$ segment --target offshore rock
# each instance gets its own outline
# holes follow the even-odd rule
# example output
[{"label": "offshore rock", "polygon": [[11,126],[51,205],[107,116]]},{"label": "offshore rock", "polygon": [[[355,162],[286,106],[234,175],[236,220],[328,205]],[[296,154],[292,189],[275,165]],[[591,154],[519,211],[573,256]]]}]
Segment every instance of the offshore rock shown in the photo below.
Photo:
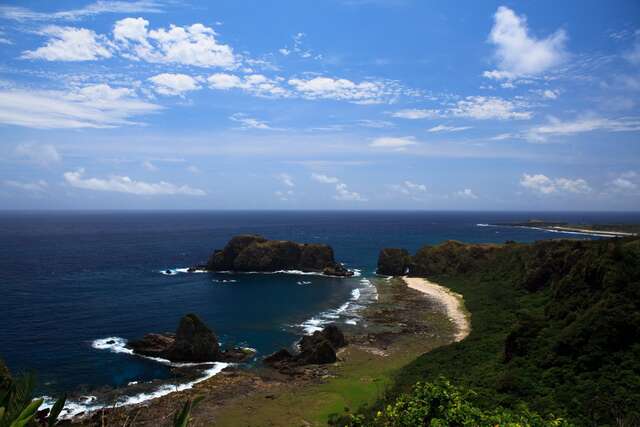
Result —
[{"label": "offshore rock", "polygon": [[205,268],[210,271],[265,272],[272,272],[284,270],[297,270],[305,272],[315,272],[335,276],[350,276],[354,274],[335,261],[333,250],[330,246],[323,244],[302,244],[290,241],[280,240],[269,240],[259,235],[240,235],[232,238],[222,250],[217,250],[210,256]]},{"label": "offshore rock", "polygon": [[325,364],[337,362],[336,351],[340,348],[346,346],[347,342],[342,332],[339,328],[334,325],[329,325],[322,331],[316,331],[311,335],[303,337],[299,343],[300,351],[297,355],[293,355],[286,349],[282,349],[268,356],[264,359],[264,363],[277,369],[284,370],[294,366],[300,366],[312,364]]}]

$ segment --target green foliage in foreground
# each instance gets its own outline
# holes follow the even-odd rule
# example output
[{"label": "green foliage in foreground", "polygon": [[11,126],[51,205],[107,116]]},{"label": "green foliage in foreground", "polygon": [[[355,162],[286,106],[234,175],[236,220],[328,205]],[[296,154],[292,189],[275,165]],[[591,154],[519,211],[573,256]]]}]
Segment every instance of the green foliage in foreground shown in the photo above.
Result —
[{"label": "green foliage in foreground", "polygon": [[[388,394],[392,399],[409,390],[417,382],[435,381],[441,375],[477,394],[473,401],[484,410],[499,407],[514,409],[523,403],[539,414],[554,414],[582,426],[640,426],[640,318],[640,238],[626,238],[595,241],[548,241],[531,244],[508,244],[499,246],[451,244],[422,248],[413,259],[417,271],[463,295],[466,306],[471,313],[472,331],[466,340],[434,350],[420,357],[399,372],[394,387]],[[378,409],[388,404],[387,400],[379,403]]]},{"label": "green foliage in foreground", "polygon": [[31,374],[26,374],[15,380],[7,377],[3,388],[0,392],[0,427],[22,427],[35,425],[39,425],[51,427],[55,425],[66,401],[66,397],[59,398],[47,414],[38,411],[43,402],[43,399],[33,399],[33,392],[35,385],[35,376]]},{"label": "green foliage in foreground", "polygon": [[187,427],[191,420],[191,412],[196,405],[203,399],[203,396],[197,396],[192,400],[188,400],[180,411],[177,411],[174,415],[173,423],[174,427]]},{"label": "green foliage in foreground", "polygon": [[363,415],[351,415],[333,419],[330,423],[336,426],[363,427],[415,427],[420,426],[439,427],[452,426],[467,427],[571,427],[569,423],[559,418],[544,419],[536,413],[530,411],[524,406],[511,410],[500,408],[489,410],[482,410],[473,403],[475,394],[468,390],[451,385],[449,381],[442,378],[433,383],[416,383],[411,392],[400,395],[397,399],[383,408],[374,415],[367,417]]}]

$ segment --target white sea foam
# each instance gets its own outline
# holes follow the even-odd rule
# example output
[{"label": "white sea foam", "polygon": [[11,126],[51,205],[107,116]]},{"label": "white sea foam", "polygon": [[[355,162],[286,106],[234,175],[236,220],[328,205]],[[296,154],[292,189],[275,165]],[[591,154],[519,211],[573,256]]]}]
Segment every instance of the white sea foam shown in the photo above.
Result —
[{"label": "white sea foam", "polygon": [[178,267],[174,268],[171,268],[157,271],[160,273],[164,275],[168,275],[170,276],[180,274],[184,274],[207,273],[208,271],[206,270],[196,269],[189,271],[191,267]]},{"label": "white sea foam", "polygon": [[237,280],[233,279],[213,279],[212,282],[217,283],[237,283]]},{"label": "white sea foam", "polygon": [[377,292],[375,287],[369,279],[363,278],[360,281],[360,287],[352,290],[350,299],[346,302],[337,308],[325,311],[314,316],[298,325],[305,333],[309,335],[321,330],[328,324],[333,323],[338,320],[343,319],[344,323],[353,325],[357,324],[360,319],[359,312],[364,306],[368,302],[372,300],[377,300]]},{"label": "white sea foam", "polygon": [[312,283],[311,281],[298,281],[297,284],[300,285],[308,285]]},{"label": "white sea foam", "polygon": [[[119,407],[138,404],[150,400],[165,396],[172,393],[190,389],[197,384],[211,378],[230,365],[229,363],[218,362],[210,363],[213,367],[204,370],[202,376],[190,382],[178,384],[163,384],[153,391],[140,393],[132,396],[123,396],[113,404],[108,404],[94,403],[98,399],[94,396],[83,396],[79,401],[67,401],[60,415],[60,419],[70,419],[82,413],[92,412],[107,407]],[[43,396],[44,402],[40,409],[51,409],[56,400],[48,396]],[[138,384],[136,382],[131,382],[130,385]]]},{"label": "white sea foam", "polygon": [[215,362],[192,363],[188,362],[172,362],[167,359],[137,354],[130,348],[126,347],[127,341],[126,339],[119,337],[108,337],[94,340],[91,345],[93,348],[101,350],[107,350],[116,353],[123,353],[150,360],[173,367],[189,367],[209,365]]}]

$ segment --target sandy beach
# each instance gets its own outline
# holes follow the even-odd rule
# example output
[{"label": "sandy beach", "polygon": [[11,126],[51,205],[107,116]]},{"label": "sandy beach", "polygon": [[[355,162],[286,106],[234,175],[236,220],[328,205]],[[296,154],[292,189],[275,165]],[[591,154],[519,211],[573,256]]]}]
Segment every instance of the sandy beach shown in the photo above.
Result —
[{"label": "sandy beach", "polygon": [[402,279],[409,287],[425,294],[436,300],[444,306],[446,313],[450,320],[455,324],[457,331],[455,335],[455,341],[457,342],[462,340],[469,335],[471,328],[469,317],[464,307],[463,296],[453,292],[447,288],[429,281],[425,278],[411,277],[404,276]]}]

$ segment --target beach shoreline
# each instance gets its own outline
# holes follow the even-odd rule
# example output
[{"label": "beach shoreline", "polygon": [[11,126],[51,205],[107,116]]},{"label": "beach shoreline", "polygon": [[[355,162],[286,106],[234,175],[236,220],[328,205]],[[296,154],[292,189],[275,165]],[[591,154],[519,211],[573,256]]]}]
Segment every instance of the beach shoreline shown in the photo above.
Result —
[{"label": "beach shoreline", "polygon": [[446,314],[455,326],[456,330],[454,341],[459,342],[468,336],[471,330],[470,315],[464,306],[463,296],[450,290],[447,288],[432,282],[425,278],[403,276],[402,279],[409,287],[422,293],[435,300],[444,307]]}]

